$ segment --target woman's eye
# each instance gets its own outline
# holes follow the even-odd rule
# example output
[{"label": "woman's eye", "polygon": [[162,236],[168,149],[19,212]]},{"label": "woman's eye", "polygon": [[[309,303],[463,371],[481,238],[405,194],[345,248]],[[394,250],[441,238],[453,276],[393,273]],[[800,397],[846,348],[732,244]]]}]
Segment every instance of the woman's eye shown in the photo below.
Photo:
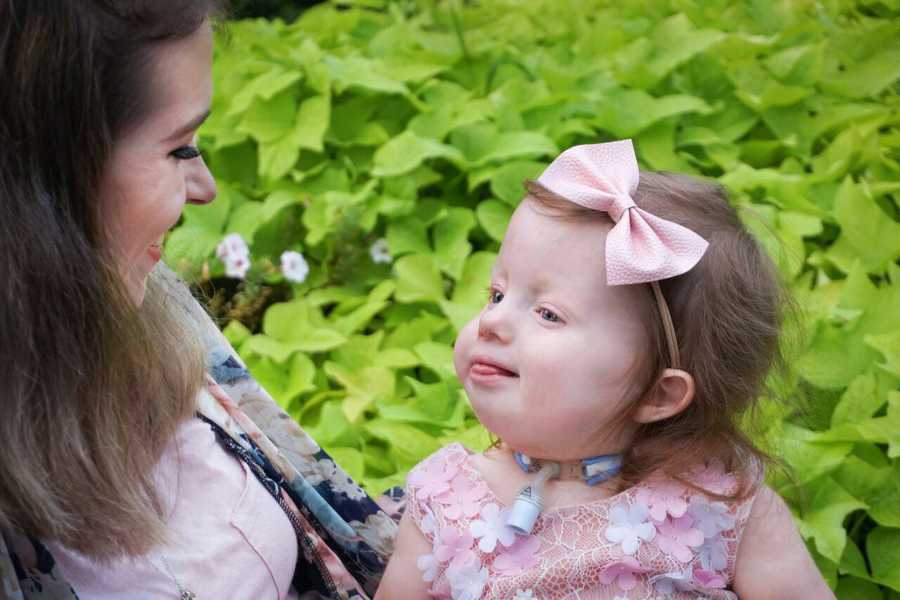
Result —
[{"label": "woman's eye", "polygon": [[200,156],[200,151],[197,146],[189,145],[185,145],[171,152],[171,156],[180,160],[189,160]]},{"label": "woman's eye", "polygon": [[557,322],[560,320],[558,315],[550,310],[545,308],[539,309],[539,314],[542,319],[549,322]]},{"label": "woman's eye", "polygon": [[491,304],[496,304],[502,301],[503,297],[504,297],[503,293],[497,290],[493,289],[490,290],[489,301]]}]

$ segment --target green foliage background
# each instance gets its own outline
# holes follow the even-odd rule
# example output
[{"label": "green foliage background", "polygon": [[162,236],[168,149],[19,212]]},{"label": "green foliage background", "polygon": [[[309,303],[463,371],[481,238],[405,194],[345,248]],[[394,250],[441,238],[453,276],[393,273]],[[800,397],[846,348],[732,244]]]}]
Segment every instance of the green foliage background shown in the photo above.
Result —
[{"label": "green foliage background", "polygon": [[[452,371],[452,341],[485,299],[489,270],[509,216],[522,195],[521,180],[535,176],[556,153],[571,144],[633,137],[644,168],[683,171],[715,178],[729,189],[735,202],[791,282],[804,314],[794,377],[783,390],[801,410],[762,399],[770,443],[794,470],[796,482],[776,476],[771,482],[788,501],[823,573],[841,598],[900,598],[900,226],[897,203],[900,186],[900,2],[884,1],[649,0],[641,3],[568,0],[486,0],[476,3],[365,0],[313,7],[292,24],[262,20],[233,22],[216,45],[214,114],[201,133],[202,146],[221,187],[218,200],[209,207],[190,206],[165,246],[169,263],[206,288],[215,283],[214,309],[229,322],[224,330],[261,383],[371,494],[401,482],[410,465],[452,439],[479,448],[487,442]],[[213,251],[223,236],[235,231],[248,240],[254,264],[245,282],[227,280]],[[301,250],[311,265],[310,277],[300,285],[284,283],[276,264],[286,249]],[[368,247],[386,237],[394,262],[375,264]]]}]

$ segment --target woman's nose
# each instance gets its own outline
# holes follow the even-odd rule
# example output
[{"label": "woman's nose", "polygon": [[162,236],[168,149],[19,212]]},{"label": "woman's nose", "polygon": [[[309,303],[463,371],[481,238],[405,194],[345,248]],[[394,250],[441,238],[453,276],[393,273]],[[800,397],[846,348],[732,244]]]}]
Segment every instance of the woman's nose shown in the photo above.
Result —
[{"label": "woman's nose", "polygon": [[190,169],[187,174],[186,179],[186,202],[193,204],[207,204],[213,201],[217,193],[217,189],[215,181],[211,173],[205,163],[202,157],[198,157],[190,161]]},{"label": "woman's nose", "polygon": [[492,339],[503,343],[507,343],[512,339],[513,329],[511,321],[510,308],[509,304],[501,302],[482,311],[479,319],[478,328],[478,338],[488,340]]}]

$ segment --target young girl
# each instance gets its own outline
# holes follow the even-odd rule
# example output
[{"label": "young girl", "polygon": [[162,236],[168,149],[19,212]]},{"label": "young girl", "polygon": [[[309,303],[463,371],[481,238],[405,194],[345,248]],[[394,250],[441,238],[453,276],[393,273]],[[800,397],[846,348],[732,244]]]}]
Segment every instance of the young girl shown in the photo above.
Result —
[{"label": "young girl", "polygon": [[487,306],[461,332],[455,347],[455,366],[478,418],[501,442],[479,455],[456,444],[441,449],[413,469],[408,477],[407,504],[394,551],[377,598],[527,599],[600,598],[833,598],[799,538],[786,505],[762,482],[764,454],[735,427],[736,417],[753,402],[778,351],[780,291],[774,267],[741,223],[719,187],[686,176],[639,171],[630,140],[571,148],[558,157],[535,183],[513,215],[494,268]]}]

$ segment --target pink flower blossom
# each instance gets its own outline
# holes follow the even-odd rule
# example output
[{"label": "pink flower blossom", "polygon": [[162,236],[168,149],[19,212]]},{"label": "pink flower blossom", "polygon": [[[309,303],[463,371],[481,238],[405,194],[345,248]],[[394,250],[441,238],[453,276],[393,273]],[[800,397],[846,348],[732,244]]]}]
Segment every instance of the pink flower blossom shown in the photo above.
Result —
[{"label": "pink flower blossom", "polygon": [[688,513],[694,521],[694,527],[700,530],[707,539],[715,536],[734,527],[735,523],[735,518],[728,513],[728,506],[721,502],[710,502],[705,498],[697,496],[693,496],[690,501]]},{"label": "pink flower blossom", "polygon": [[704,541],[704,536],[700,530],[693,528],[691,516],[685,515],[675,519],[670,518],[657,525],[658,534],[657,539],[657,545],[663,552],[672,556],[683,563],[688,563],[693,559],[694,553],[691,549],[701,546]]},{"label": "pink flower blossom", "polygon": [[467,551],[473,546],[474,539],[469,532],[460,533],[453,527],[444,527],[436,537],[433,552],[436,559],[441,562],[446,562],[451,560],[458,555]]},{"label": "pink flower blossom", "polygon": [[615,582],[620,590],[627,591],[634,588],[637,584],[637,580],[636,575],[647,573],[651,569],[644,567],[634,558],[630,556],[625,556],[620,560],[605,567],[600,574],[600,582],[605,585]]},{"label": "pink flower blossom", "polygon": [[502,574],[507,575],[516,575],[534,567],[539,562],[536,554],[541,545],[539,538],[532,536],[518,536],[517,540],[494,560],[493,565],[493,569]]},{"label": "pink flower blossom", "polygon": [[481,519],[475,520],[470,523],[470,531],[474,537],[479,539],[478,547],[485,553],[493,552],[498,542],[507,547],[511,546],[515,542],[516,536],[514,531],[507,523],[509,510],[505,509],[501,511],[495,503],[488,503],[481,508],[480,513]]},{"label": "pink flower blossom", "polygon": [[458,474],[458,467],[454,465],[447,465],[438,461],[430,461],[420,465],[411,472],[408,479],[411,486],[417,487],[416,498],[426,501],[445,492],[451,488],[449,482]]},{"label": "pink flower blossom", "polygon": [[688,505],[684,498],[686,488],[677,482],[668,480],[656,481],[651,482],[649,486],[640,488],[636,495],[637,502],[647,505],[651,517],[654,521],[661,522],[665,520],[667,516],[680,517],[685,514]]},{"label": "pink flower blossom", "polygon": [[716,572],[700,569],[694,569],[694,582],[700,587],[718,589],[724,589],[727,583],[722,575]]},{"label": "pink flower blossom", "polygon": [[724,466],[721,461],[714,459],[703,465],[699,465],[692,470],[693,481],[699,486],[704,489],[715,494],[724,494],[736,489],[737,485],[737,479],[731,474],[725,472]]},{"label": "pink flower blossom", "polygon": [[488,491],[487,485],[483,482],[473,483],[464,473],[460,473],[451,481],[450,489],[434,499],[439,503],[447,506],[444,512],[446,519],[457,520],[463,517],[472,518],[479,514],[480,501]]}]

